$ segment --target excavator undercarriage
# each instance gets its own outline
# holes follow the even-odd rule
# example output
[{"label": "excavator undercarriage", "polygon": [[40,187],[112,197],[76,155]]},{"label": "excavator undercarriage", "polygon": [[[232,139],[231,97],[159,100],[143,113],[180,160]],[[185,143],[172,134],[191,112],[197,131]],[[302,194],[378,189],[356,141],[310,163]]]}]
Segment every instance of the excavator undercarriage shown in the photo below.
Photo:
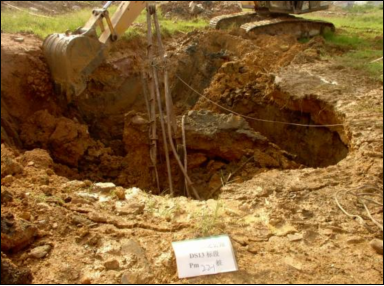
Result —
[{"label": "excavator undercarriage", "polygon": [[223,30],[233,28],[239,28],[250,34],[266,34],[274,36],[289,34],[295,35],[298,38],[308,38],[324,34],[325,30],[335,31],[335,26],[331,23],[323,21],[308,20],[290,15],[276,16],[266,16],[255,13],[241,13],[237,14],[220,16],[213,19],[209,25],[213,28]]},{"label": "excavator undercarriage", "polygon": [[323,21],[307,20],[292,15],[304,14],[317,11],[325,10],[329,8],[327,1],[242,1],[242,8],[252,8],[255,12],[245,12],[236,14],[219,16],[212,19],[210,23],[211,28],[218,29],[240,28],[247,33],[277,35],[288,34],[292,34],[299,38],[308,37],[312,37],[323,34],[327,30],[335,31],[335,26],[331,23]]}]

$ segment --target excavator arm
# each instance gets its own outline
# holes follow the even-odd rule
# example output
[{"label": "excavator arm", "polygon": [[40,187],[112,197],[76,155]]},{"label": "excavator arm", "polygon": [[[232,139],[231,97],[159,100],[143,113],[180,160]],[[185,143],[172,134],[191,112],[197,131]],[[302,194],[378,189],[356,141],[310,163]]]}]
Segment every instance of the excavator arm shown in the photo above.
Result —
[{"label": "excavator arm", "polygon": [[132,24],[147,6],[150,1],[122,1],[111,19],[108,9],[114,1],[109,1],[100,9],[94,9],[91,17],[87,23],[82,27],[73,32],[67,32],[63,34],[53,34],[47,37],[43,45],[43,50],[54,81],[57,92],[66,96],[67,102],[71,102],[74,96],[81,94],[86,88],[87,77],[102,63],[112,44],[119,39]]}]

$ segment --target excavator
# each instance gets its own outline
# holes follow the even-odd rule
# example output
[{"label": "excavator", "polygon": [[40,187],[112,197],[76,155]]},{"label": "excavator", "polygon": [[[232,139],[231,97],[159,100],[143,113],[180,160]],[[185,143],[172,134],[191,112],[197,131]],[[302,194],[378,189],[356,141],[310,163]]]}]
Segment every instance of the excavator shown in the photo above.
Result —
[{"label": "excavator", "polygon": [[[117,41],[134,22],[145,8],[154,6],[156,2],[148,1],[121,1],[114,15],[110,16],[109,9],[115,1],[108,1],[102,8],[94,9],[90,18],[85,25],[72,32],[68,31],[64,33],[52,34],[45,39],[43,49],[55,86],[55,91],[63,96],[69,104],[74,97],[79,95],[86,89],[87,79],[92,73],[105,59],[111,46]],[[244,9],[250,9],[254,11],[217,17],[211,20],[211,27],[215,29],[240,28],[248,33],[277,35],[286,34],[293,34],[299,37],[312,37],[323,33],[327,28],[334,30],[334,25],[329,22],[306,20],[292,15],[303,14],[328,9],[327,1],[244,1],[240,3]]]}]

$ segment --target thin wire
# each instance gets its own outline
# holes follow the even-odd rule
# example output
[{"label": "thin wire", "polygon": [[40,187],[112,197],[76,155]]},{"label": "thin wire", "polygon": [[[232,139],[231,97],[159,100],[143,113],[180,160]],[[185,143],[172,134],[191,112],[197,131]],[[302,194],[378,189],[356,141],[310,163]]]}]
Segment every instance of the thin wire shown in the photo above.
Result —
[{"label": "thin wire", "polygon": [[[360,203],[364,206],[365,210],[367,213],[370,220],[382,231],[383,231],[383,223],[377,221],[372,215],[372,214],[364,200],[369,201],[373,202],[371,203],[380,204],[376,202],[363,197],[368,195],[375,196],[375,194],[370,194],[364,193],[360,194],[356,194],[351,191],[346,191],[344,195],[352,195],[356,197],[359,203]],[[349,217],[354,219],[358,219],[359,223],[370,229],[361,216],[357,215],[351,214],[344,209],[341,205],[339,201],[339,196],[342,191],[343,193],[343,189],[335,194],[335,200],[337,205],[343,213]],[[380,191],[380,190],[374,187],[370,186],[364,186],[357,189],[358,190],[367,190],[367,188],[375,189]]]},{"label": "thin wire", "polygon": [[336,193],[334,197],[337,205],[342,212],[349,217],[354,219],[358,219],[358,220],[361,225],[365,225],[364,220],[361,216],[357,215],[351,214],[344,209],[341,205],[338,198],[340,193],[343,191],[340,191]]},{"label": "thin wire", "polygon": [[[188,161],[187,144],[186,137],[185,124],[185,120],[186,118],[185,114],[182,118],[182,124],[181,122],[182,132],[182,137],[184,153],[184,165],[186,173],[188,174]],[[187,180],[185,178],[185,189],[188,197],[191,197]]]},{"label": "thin wire", "polygon": [[314,128],[335,127],[343,127],[346,125],[342,124],[338,124],[320,125],[310,125],[293,123],[278,121],[266,120],[252,117],[248,116],[238,113],[219,104],[210,99],[196,90],[187,83],[181,78],[177,75],[175,75],[181,82],[194,92],[200,96],[204,98],[216,106],[226,111],[244,118],[246,119],[267,123],[272,123],[286,125],[302,127]]},{"label": "thin wire", "polygon": [[372,214],[369,209],[367,205],[363,202],[362,202],[365,209],[370,219],[371,219],[373,223],[381,229],[382,232],[383,230],[383,223],[379,223],[372,215]]}]

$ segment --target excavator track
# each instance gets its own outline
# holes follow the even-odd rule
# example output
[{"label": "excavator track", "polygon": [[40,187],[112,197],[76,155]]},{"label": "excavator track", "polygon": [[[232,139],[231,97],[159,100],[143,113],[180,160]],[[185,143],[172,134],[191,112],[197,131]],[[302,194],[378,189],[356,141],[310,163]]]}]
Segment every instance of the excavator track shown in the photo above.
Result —
[{"label": "excavator track", "polygon": [[335,27],[334,24],[324,21],[306,20],[306,19],[294,17],[290,17],[278,18],[252,22],[241,25],[241,28],[249,34],[266,34],[275,36],[287,34],[292,34],[299,38],[309,38],[324,34],[325,30],[335,31]]},{"label": "excavator track", "polygon": [[232,28],[238,28],[247,23],[252,22],[259,20],[260,20],[260,16],[255,12],[241,12],[241,13],[226,15],[219,16],[212,19],[210,23],[210,27],[214,29],[222,30]]},{"label": "excavator track", "polygon": [[236,14],[219,16],[211,20],[210,27],[216,29],[240,28],[250,34],[262,34],[277,35],[292,34],[298,37],[296,38],[312,37],[323,34],[328,29],[335,32],[335,26],[331,23],[323,21],[309,20],[292,16],[285,15],[280,17],[276,16],[264,16],[255,12],[251,13],[247,12],[248,13],[240,13]]}]

